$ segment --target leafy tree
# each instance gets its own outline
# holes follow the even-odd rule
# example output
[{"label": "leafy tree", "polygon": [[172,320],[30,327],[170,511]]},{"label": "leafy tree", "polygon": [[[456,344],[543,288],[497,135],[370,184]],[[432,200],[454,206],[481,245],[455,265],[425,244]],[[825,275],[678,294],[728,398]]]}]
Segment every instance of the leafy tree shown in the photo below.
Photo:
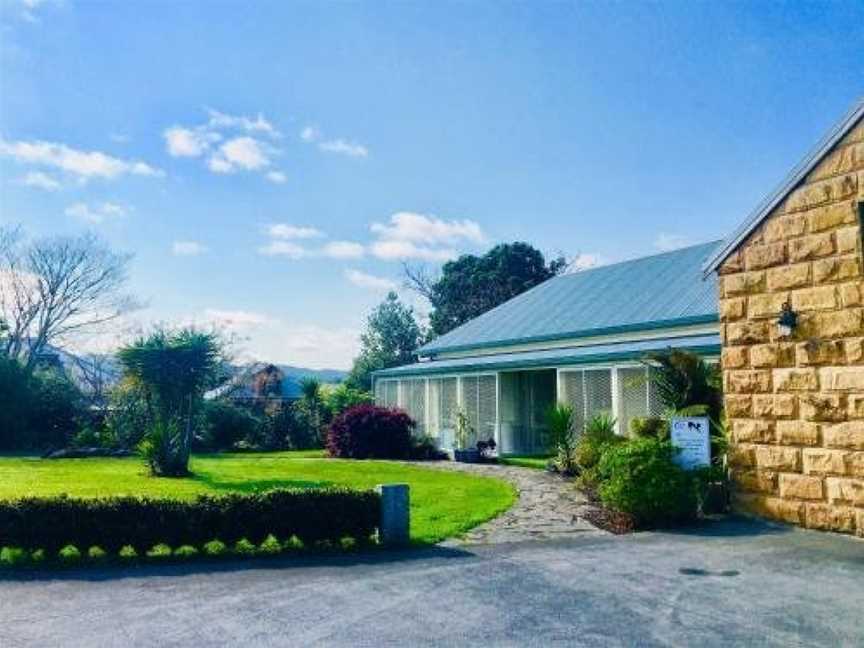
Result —
[{"label": "leafy tree", "polygon": [[371,403],[374,401],[373,396],[369,392],[354,388],[344,383],[328,389],[324,392],[324,404],[330,419],[332,419],[348,409],[357,405]]},{"label": "leafy tree", "polygon": [[215,382],[222,361],[222,346],[215,335],[185,328],[178,332],[158,331],[119,350],[118,355],[126,376],[143,390],[151,422],[142,449],[154,475],[177,476],[188,474],[188,463],[191,450],[193,419],[200,405],[204,391]]},{"label": "leafy tree", "polygon": [[430,279],[423,271],[406,266],[405,271],[409,286],[429,299],[433,309],[429,318],[433,335],[442,335],[531,288],[564,271],[567,267],[566,259],[558,258],[548,263],[542,253],[529,244],[522,242],[497,245],[481,256],[467,254],[445,264],[438,279]]},{"label": "leafy tree", "polygon": [[371,390],[371,374],[375,371],[412,362],[416,359],[416,351],[425,339],[424,333],[415,318],[413,309],[400,301],[396,293],[392,292],[373,311],[368,318],[366,329],[361,336],[361,351],[355,361],[346,383],[349,387],[367,391]]}]

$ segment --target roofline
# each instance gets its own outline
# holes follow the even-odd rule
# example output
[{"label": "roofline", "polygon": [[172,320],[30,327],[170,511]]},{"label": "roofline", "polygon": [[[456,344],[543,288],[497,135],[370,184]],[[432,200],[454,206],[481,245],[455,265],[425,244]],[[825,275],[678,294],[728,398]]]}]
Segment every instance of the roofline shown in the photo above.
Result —
[{"label": "roofline", "polygon": [[847,113],[819,142],[792,170],[778,187],[758,204],[756,208],[748,217],[726,240],[724,244],[703,266],[703,271],[707,275],[717,270],[720,266],[806,177],[825,157],[833,148],[864,116],[864,97],[861,97]]},{"label": "roofline", "polygon": [[[530,360],[513,359],[496,363],[478,364],[468,364],[457,367],[433,367],[434,363],[422,363],[414,370],[403,369],[399,372],[399,367],[372,372],[373,379],[393,377],[399,377],[436,374],[454,374],[488,370],[495,371],[524,368],[571,366],[609,362],[642,358],[653,351],[650,350],[611,352],[581,356],[577,358],[549,359],[545,358]],[[722,346],[718,343],[705,345],[689,346],[684,345],[676,346],[668,345],[672,348],[681,348],[705,356],[719,355]]]},{"label": "roofline", "polygon": [[[719,322],[719,312],[673,319],[662,320],[573,331],[550,335],[544,335],[498,340],[474,344],[457,345],[435,348],[428,352],[428,357],[434,357],[439,354],[444,353],[475,350],[537,342],[551,342],[566,339],[578,339],[606,335],[672,328],[688,325]],[[423,353],[424,348],[420,348],[418,352]]]}]

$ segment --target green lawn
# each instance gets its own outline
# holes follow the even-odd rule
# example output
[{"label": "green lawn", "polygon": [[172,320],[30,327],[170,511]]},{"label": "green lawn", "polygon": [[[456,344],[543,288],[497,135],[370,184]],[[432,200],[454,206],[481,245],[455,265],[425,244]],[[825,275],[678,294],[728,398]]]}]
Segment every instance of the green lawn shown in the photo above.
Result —
[{"label": "green lawn", "polygon": [[325,459],[318,451],[310,453],[292,453],[202,455],[194,457],[191,466],[194,476],[186,479],[155,478],[148,476],[141,460],[137,458],[107,458],[43,460],[31,457],[10,456],[0,457],[0,500],[30,495],[48,495],[64,493],[79,497],[92,497],[123,494],[186,498],[192,498],[199,494],[235,491],[248,492],[280,487],[318,487],[330,485],[370,488],[382,483],[408,483],[411,488],[411,534],[414,542],[435,542],[464,532],[509,508],[516,499],[515,490],[508,483],[495,479],[382,461],[360,461]]},{"label": "green lawn", "polygon": [[509,465],[541,470],[545,470],[551,458],[549,455],[506,455],[499,458],[499,463]]}]

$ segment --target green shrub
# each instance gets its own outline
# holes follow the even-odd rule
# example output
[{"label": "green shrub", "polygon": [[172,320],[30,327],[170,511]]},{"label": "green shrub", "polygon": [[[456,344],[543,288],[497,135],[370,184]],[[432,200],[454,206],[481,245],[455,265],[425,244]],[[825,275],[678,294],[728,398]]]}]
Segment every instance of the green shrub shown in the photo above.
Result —
[{"label": "green shrub", "polygon": [[630,422],[630,431],[631,437],[638,438],[652,438],[662,440],[668,439],[670,435],[669,422],[665,419],[661,417],[634,417]]},{"label": "green shrub", "polygon": [[146,557],[153,559],[165,559],[172,556],[172,550],[170,546],[164,543],[158,543],[146,552]]},{"label": "green shrub", "polygon": [[225,555],[228,550],[226,545],[221,540],[215,539],[208,542],[203,545],[203,553],[208,556],[215,557]]},{"label": "green shrub", "polygon": [[604,504],[609,507],[633,515],[639,526],[653,526],[683,521],[695,516],[697,508],[696,491],[692,476],[675,464],[673,459],[677,451],[670,442],[653,439],[636,439],[623,444],[607,447],[597,467],[600,482],[599,493]]},{"label": "green shrub", "polygon": [[266,555],[278,555],[283,549],[281,544],[276,537],[271,534],[270,533],[259,546],[259,553]]},{"label": "green shrub", "polygon": [[40,564],[45,562],[46,558],[46,553],[44,549],[37,549],[30,554],[30,560],[35,564]]},{"label": "green shrub", "polygon": [[550,453],[553,457],[552,462],[554,467],[563,475],[572,475],[577,471],[576,452],[576,439],[574,431],[574,410],[572,406],[558,403],[550,407],[546,415],[546,419],[550,437]]},{"label": "green shrub", "polygon": [[138,558],[138,553],[134,547],[130,545],[125,545],[118,551],[118,555],[122,560],[126,560],[130,561],[134,560]]},{"label": "green shrub", "polygon": [[246,409],[224,401],[205,402],[203,416],[203,428],[200,444],[204,447],[211,450],[224,450],[232,448],[236,443],[243,439],[255,439],[259,433],[262,423],[259,419]]},{"label": "green shrub", "polygon": [[575,462],[579,473],[578,485],[582,488],[595,488],[598,480],[597,467],[605,449],[610,446],[622,443],[624,439],[616,434],[615,430],[616,420],[607,413],[598,413],[588,420],[582,434],[579,438],[574,451]]},{"label": "green shrub", "polygon": [[107,554],[100,546],[94,545],[89,548],[87,554],[88,558],[93,561],[101,561],[107,558]]},{"label": "green shrub", "polygon": [[29,555],[23,548],[17,547],[12,547],[4,546],[0,551],[0,565],[4,565],[13,567],[22,565],[28,563]]},{"label": "green shrub", "polygon": [[68,544],[60,549],[58,553],[58,557],[61,562],[69,564],[78,563],[81,559],[81,552],[74,544]]},{"label": "green shrub", "polygon": [[285,541],[284,546],[285,551],[302,551],[305,547],[305,545],[301,539],[294,535],[293,535]]},{"label": "green shrub", "polygon": [[340,548],[344,551],[352,551],[356,550],[357,546],[357,541],[353,538],[345,537],[339,540],[339,544]]},{"label": "green shrub", "polygon": [[174,550],[173,555],[177,557],[188,559],[197,556],[199,552],[194,546],[188,545],[183,545]]},{"label": "green shrub", "polygon": [[246,538],[242,538],[234,544],[233,551],[236,554],[244,556],[251,556],[255,554],[258,548]]}]

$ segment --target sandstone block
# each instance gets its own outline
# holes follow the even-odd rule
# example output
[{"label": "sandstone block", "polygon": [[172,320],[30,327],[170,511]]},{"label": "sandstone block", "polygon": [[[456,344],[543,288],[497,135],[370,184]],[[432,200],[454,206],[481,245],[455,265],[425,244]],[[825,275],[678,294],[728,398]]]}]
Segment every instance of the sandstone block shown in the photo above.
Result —
[{"label": "sandstone block", "polygon": [[817,373],[815,369],[775,369],[773,372],[773,380],[776,392],[814,391],[818,390],[819,384]]},{"label": "sandstone block", "polygon": [[[809,183],[794,192],[787,200],[785,204],[785,211],[790,212],[803,210],[825,205],[850,198],[857,194],[858,188],[857,174],[850,173],[845,175],[813,183]],[[811,229],[815,231],[811,218]]]},{"label": "sandstone block", "polygon": [[751,245],[744,249],[745,263],[746,270],[759,270],[780,265],[785,264],[787,259],[786,246],[785,242],[780,242],[762,245]]},{"label": "sandstone block", "polygon": [[727,459],[730,466],[740,468],[747,468],[756,466],[755,450],[755,446],[747,444],[737,444],[733,443],[729,448],[727,455]]},{"label": "sandstone block", "polygon": [[744,270],[744,257],[741,251],[738,250],[733,253],[723,262],[718,270],[718,274],[722,276],[723,275],[731,274],[741,272]]},{"label": "sandstone block", "polygon": [[828,475],[845,475],[847,470],[846,459],[848,453],[838,450],[828,450],[820,448],[805,448],[802,453],[803,469],[805,474]]},{"label": "sandstone block", "polygon": [[848,417],[851,419],[860,418],[864,418],[864,395],[858,395],[850,394],[848,397]]},{"label": "sandstone block", "polygon": [[756,393],[763,393],[771,391],[771,371],[734,370],[726,372],[727,392],[735,394]]},{"label": "sandstone block", "polygon": [[[794,263],[816,259],[829,256],[835,252],[835,246],[833,234],[828,232],[803,237],[791,240],[788,245],[789,249],[789,260]],[[778,265],[776,262],[770,265]]]},{"label": "sandstone block", "polygon": [[823,478],[816,476],[810,476],[784,473],[779,475],[779,493],[782,498],[800,499],[809,500],[823,500]]},{"label": "sandstone block", "polygon": [[721,301],[720,306],[720,317],[722,321],[732,321],[740,319],[744,317],[746,313],[746,299],[742,297],[737,298],[728,298]]},{"label": "sandstone block", "polygon": [[733,421],[732,431],[735,442],[771,443],[774,438],[774,423],[770,421],[760,420],[749,420],[745,419]]},{"label": "sandstone block", "polygon": [[847,256],[822,259],[813,262],[813,279],[817,285],[834,281],[847,281],[859,278],[861,275],[860,262],[856,256]]},{"label": "sandstone block", "polygon": [[[810,286],[812,282],[811,263],[800,263],[796,264],[773,268],[767,271],[767,284],[769,289],[773,291],[785,290]],[[821,263],[833,261],[833,259],[823,259]]]},{"label": "sandstone block", "polygon": [[823,431],[824,445],[829,448],[836,448],[858,450],[864,450],[864,421],[851,421],[847,422],[823,426]]},{"label": "sandstone block", "polygon": [[846,474],[855,477],[864,478],[864,452],[853,452],[845,454],[845,460]]},{"label": "sandstone block", "polygon": [[820,310],[834,309],[837,305],[836,289],[831,285],[797,290],[792,293],[792,308],[797,311]]},{"label": "sandstone block", "polygon": [[725,408],[727,415],[731,418],[749,418],[753,412],[752,403],[752,397],[749,395],[736,395],[730,394],[725,396]]},{"label": "sandstone block", "polygon": [[853,479],[828,477],[825,481],[827,497],[832,504],[849,505],[853,506],[864,507],[864,481]]},{"label": "sandstone block", "polygon": [[862,333],[862,308],[851,308],[825,313],[809,313],[800,317],[797,334],[804,337],[823,338],[845,337],[858,335]]},{"label": "sandstone block", "polygon": [[730,323],[727,326],[727,338],[729,344],[750,344],[770,341],[770,336],[771,326],[769,322],[763,321],[758,321],[747,320],[743,321]]},{"label": "sandstone block", "polygon": [[854,509],[817,503],[808,503],[806,506],[806,524],[807,528],[826,530],[850,533],[854,531],[856,527],[856,513]]},{"label": "sandstone block", "polygon": [[[796,408],[796,396],[789,394],[768,395],[762,394],[752,396],[752,418],[767,419],[775,418],[780,419],[794,417]],[[733,415],[727,408],[727,412],[731,418]]]},{"label": "sandstone block", "polygon": [[806,342],[800,343],[796,346],[797,363],[802,366],[807,366],[831,364],[844,364],[846,359],[846,349],[844,340],[826,340],[814,338]]},{"label": "sandstone block", "polygon": [[766,277],[764,272],[744,272],[746,273],[734,274],[722,277],[721,284],[723,290],[723,294],[728,297],[732,296],[759,293],[764,292],[766,285]]},{"label": "sandstone block", "polygon": [[864,367],[834,367],[820,369],[820,381],[823,386],[823,389],[831,391],[851,391],[864,392]]},{"label": "sandstone block", "polygon": [[820,232],[837,228],[846,225],[851,225],[855,223],[856,217],[854,209],[854,203],[851,199],[847,201],[811,210],[805,213],[809,223],[810,231],[815,232]]},{"label": "sandstone block", "polygon": [[841,306],[846,308],[863,305],[864,301],[864,294],[862,294],[862,287],[857,283],[848,283],[838,286],[839,297]]},{"label": "sandstone block", "polygon": [[864,338],[849,338],[844,341],[845,345],[846,362],[850,364],[857,364],[864,363]]},{"label": "sandstone block", "polygon": [[784,445],[799,445],[814,446],[819,444],[819,425],[815,423],[802,421],[780,421],[776,423],[777,442]]},{"label": "sandstone block", "polygon": [[725,369],[735,369],[746,368],[749,364],[747,347],[725,347],[721,353],[721,366]]},{"label": "sandstone block", "polygon": [[777,474],[770,471],[750,470],[732,471],[732,478],[737,488],[746,491],[760,493],[775,493],[777,489]]},{"label": "sandstone block", "polygon": [[828,422],[841,422],[846,420],[847,416],[847,408],[845,398],[842,394],[804,394],[799,399],[799,404],[801,417],[807,421]]},{"label": "sandstone block", "polygon": [[852,254],[858,252],[861,241],[861,236],[859,227],[849,227],[836,231],[837,251],[840,254]]},{"label": "sandstone block", "polygon": [[796,357],[795,346],[790,343],[773,343],[762,345],[754,346],[750,348],[750,359],[751,363],[754,368],[766,368],[789,367],[794,365]]},{"label": "sandstone block", "polygon": [[787,240],[793,238],[802,236],[807,233],[807,227],[808,223],[806,214],[800,213],[795,214],[772,217],[765,223],[764,230],[764,237],[765,241],[770,243]]},{"label": "sandstone block", "polygon": [[793,472],[797,472],[799,468],[801,454],[799,449],[790,447],[768,446],[757,446],[755,450],[756,464],[760,469]]},{"label": "sandstone block", "polygon": [[775,320],[779,315],[785,302],[789,301],[789,293],[783,292],[779,293],[774,293],[753,295],[748,298],[747,309],[747,315],[751,318],[757,319],[768,318]]},{"label": "sandstone block", "polygon": [[864,168],[864,144],[858,143],[854,143],[846,146],[839,147],[826,157],[817,167],[808,179],[815,181],[831,177],[848,173],[859,169]]},{"label": "sandstone block", "polygon": [[785,500],[781,498],[763,495],[737,494],[734,501],[735,508],[744,512],[768,518],[800,525],[804,520],[804,503],[792,500]]}]

